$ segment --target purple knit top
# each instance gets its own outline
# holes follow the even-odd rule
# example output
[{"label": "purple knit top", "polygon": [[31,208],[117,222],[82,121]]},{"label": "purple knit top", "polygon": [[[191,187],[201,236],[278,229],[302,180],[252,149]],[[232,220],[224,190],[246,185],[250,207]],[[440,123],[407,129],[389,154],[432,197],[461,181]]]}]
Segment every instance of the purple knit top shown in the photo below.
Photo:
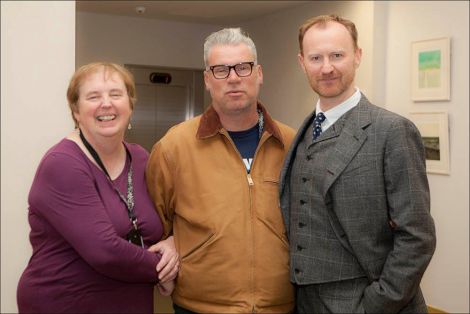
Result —
[{"label": "purple knit top", "polygon": [[[126,207],[103,172],[93,163],[86,156],[76,143],[67,139],[63,139],[46,153],[39,165],[29,195],[29,223],[31,227],[30,238],[33,250],[33,254],[19,282],[17,294],[19,312],[51,313],[153,313],[153,288],[157,281],[156,267],[159,257],[124,239],[131,227]],[[134,195],[135,203],[134,209],[143,238],[147,247],[159,241],[162,235],[162,225],[148,194],[144,176],[148,154],[141,146],[126,143],[132,157]],[[124,170],[114,181],[123,195],[127,195],[127,174],[131,163],[127,160]]]}]

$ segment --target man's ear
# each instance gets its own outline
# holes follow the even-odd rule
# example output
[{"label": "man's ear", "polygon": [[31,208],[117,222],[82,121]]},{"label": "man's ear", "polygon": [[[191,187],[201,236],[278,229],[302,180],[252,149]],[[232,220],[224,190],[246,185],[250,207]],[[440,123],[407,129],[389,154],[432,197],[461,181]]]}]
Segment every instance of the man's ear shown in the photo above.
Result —
[{"label": "man's ear", "polygon": [[259,84],[263,84],[263,74],[261,65],[257,65],[256,67],[257,67],[258,80]]},{"label": "man's ear", "polygon": [[210,71],[204,71],[204,78],[205,88],[208,92],[210,90],[210,86],[209,79],[208,75],[210,75],[209,72]]},{"label": "man's ear", "polygon": [[302,54],[302,53],[299,52],[298,55],[298,61],[304,73],[306,73],[306,71],[304,63],[304,58]]},{"label": "man's ear", "polygon": [[355,52],[354,61],[354,65],[356,70],[358,68],[361,62],[362,54],[362,50],[361,48],[357,48]]}]

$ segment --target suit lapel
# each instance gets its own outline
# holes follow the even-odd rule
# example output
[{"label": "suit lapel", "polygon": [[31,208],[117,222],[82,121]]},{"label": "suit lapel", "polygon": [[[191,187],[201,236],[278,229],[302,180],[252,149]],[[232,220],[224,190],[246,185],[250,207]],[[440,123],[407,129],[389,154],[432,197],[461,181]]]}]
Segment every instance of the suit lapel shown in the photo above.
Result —
[{"label": "suit lapel", "polygon": [[322,133],[320,137],[319,137],[309,145],[309,149],[312,145],[315,145],[320,142],[328,140],[335,137],[339,136],[341,130],[338,131],[336,125],[337,127],[337,123],[336,123],[333,125],[327,130],[323,132]]},{"label": "suit lapel", "polygon": [[326,168],[327,174],[324,183],[322,195],[325,197],[328,190],[356,155],[368,137],[364,129],[371,123],[370,114],[368,108],[368,100],[361,94],[361,99],[357,107],[353,108],[349,114],[347,113],[340,119],[344,119],[344,125],[339,134],[335,147],[330,154]]}]

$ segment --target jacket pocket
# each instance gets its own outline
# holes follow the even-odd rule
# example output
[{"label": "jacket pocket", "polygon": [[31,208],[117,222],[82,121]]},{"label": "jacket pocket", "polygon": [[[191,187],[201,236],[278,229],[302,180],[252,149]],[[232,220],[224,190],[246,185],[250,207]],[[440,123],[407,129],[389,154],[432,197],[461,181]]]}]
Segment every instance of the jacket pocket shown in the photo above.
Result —
[{"label": "jacket pocket", "polygon": [[212,238],[214,237],[215,233],[211,233],[200,241],[186,252],[185,252],[183,256],[182,254],[181,261],[185,261],[198,251],[202,249],[208,245],[211,241]]},{"label": "jacket pocket", "polygon": [[257,208],[256,215],[259,221],[263,223],[270,231],[272,233],[281,240],[286,247],[288,247],[288,243],[285,231],[284,223],[280,207],[279,206],[279,179],[274,177],[264,177],[262,183],[262,187],[258,190],[256,195],[257,201]]}]

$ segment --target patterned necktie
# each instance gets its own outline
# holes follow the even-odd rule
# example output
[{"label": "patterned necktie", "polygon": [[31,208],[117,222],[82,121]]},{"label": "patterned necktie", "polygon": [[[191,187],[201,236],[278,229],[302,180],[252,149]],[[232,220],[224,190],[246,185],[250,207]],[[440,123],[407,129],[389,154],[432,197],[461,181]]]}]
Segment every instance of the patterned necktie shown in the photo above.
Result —
[{"label": "patterned necktie", "polygon": [[325,115],[321,112],[317,114],[313,122],[313,140],[315,140],[321,133],[322,132],[321,123],[325,121],[326,118]]}]

